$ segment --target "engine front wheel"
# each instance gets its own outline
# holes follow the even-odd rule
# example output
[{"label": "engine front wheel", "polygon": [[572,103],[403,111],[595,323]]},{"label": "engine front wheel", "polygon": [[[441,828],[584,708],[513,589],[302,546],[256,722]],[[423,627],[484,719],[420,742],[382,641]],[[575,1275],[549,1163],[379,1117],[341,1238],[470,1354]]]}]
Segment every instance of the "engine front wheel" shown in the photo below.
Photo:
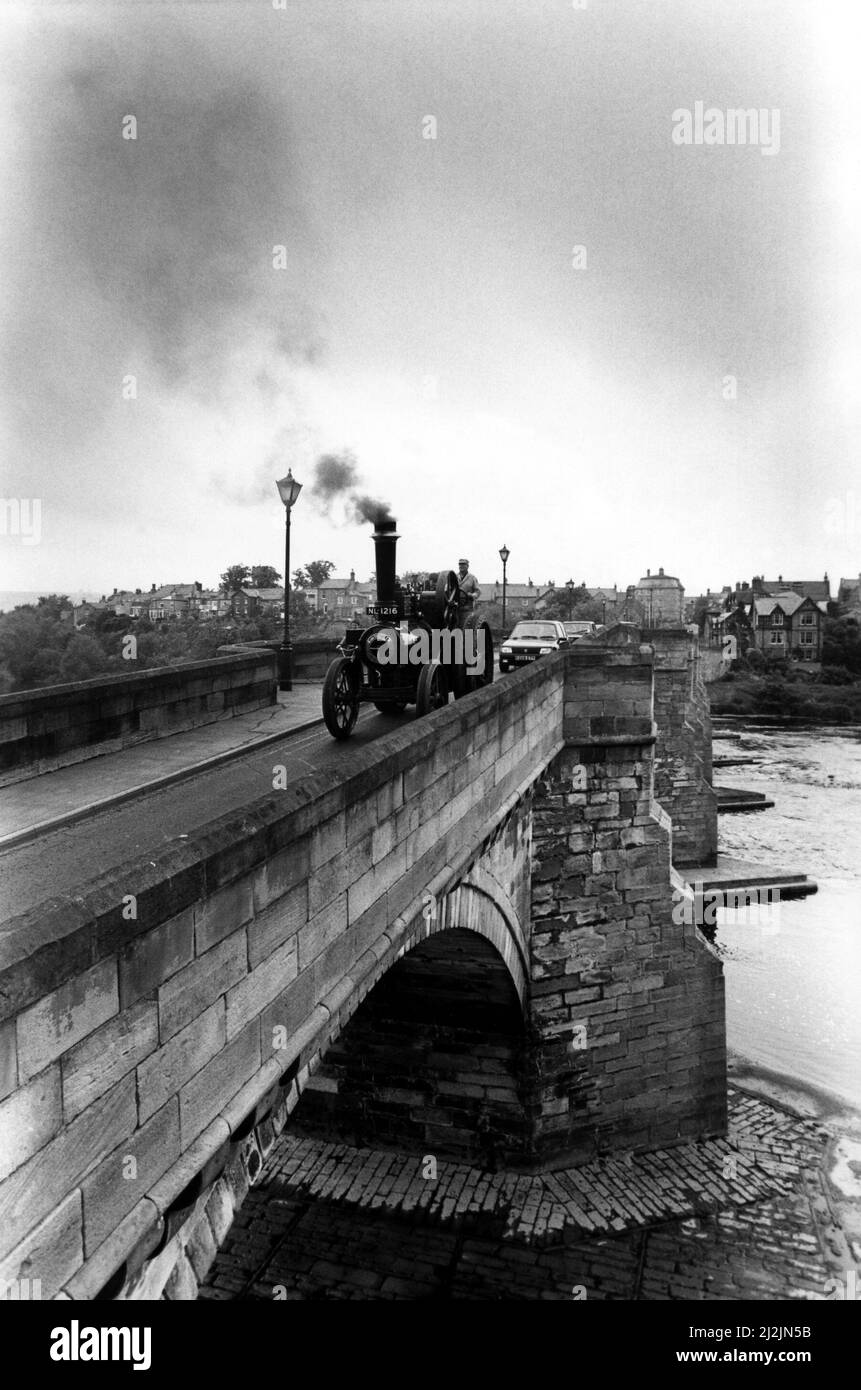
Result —
[{"label": "engine front wheel", "polygon": [[448,702],[449,695],[445,671],[440,662],[432,661],[421,669],[418,683],[416,701],[417,716],[422,716],[445,706]]},{"label": "engine front wheel", "polygon": [[322,706],[324,721],[329,732],[336,740],[345,740],[350,736],[357,720],[359,708],[358,693],[355,682],[352,662],[346,658],[338,658],[329,665],[324,681],[322,696]]}]

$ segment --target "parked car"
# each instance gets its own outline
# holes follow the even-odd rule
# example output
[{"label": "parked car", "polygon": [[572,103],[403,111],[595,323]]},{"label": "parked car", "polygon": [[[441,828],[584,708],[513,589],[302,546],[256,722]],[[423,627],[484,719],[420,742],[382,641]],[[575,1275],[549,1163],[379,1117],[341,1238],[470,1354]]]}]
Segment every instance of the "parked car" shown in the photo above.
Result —
[{"label": "parked car", "polygon": [[539,620],[522,620],[517,623],[508,639],[501,645],[499,663],[501,672],[506,672],[536,660],[540,657],[557,651],[570,645],[563,623],[556,620],[543,619]]},{"label": "parked car", "polygon": [[563,623],[566,634],[571,642],[578,640],[583,637],[595,635],[598,629],[598,625],[595,621],[581,620],[571,620]]}]

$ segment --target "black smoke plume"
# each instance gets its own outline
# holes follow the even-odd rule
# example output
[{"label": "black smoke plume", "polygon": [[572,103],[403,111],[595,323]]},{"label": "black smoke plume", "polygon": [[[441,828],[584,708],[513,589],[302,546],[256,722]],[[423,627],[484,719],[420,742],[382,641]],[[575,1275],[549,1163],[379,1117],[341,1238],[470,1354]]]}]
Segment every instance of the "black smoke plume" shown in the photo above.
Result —
[{"label": "black smoke plume", "polygon": [[319,457],[314,469],[314,480],[310,490],[311,495],[324,513],[328,514],[333,502],[343,502],[346,508],[348,519],[357,523],[369,522],[376,526],[381,522],[393,519],[388,503],[365,494],[360,490],[362,485],[355,457],[349,450],[338,454],[325,453]]}]

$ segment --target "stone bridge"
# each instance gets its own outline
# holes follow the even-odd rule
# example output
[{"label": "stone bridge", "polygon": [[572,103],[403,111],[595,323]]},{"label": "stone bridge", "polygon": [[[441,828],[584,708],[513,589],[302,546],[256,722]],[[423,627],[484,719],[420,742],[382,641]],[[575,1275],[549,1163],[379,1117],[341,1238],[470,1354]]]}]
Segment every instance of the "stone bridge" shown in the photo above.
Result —
[{"label": "stone bridge", "polygon": [[720,962],[695,927],[674,923],[673,841],[679,862],[707,862],[716,848],[707,705],[688,634],[616,631],[614,643],[577,646],[459,701],[361,751],[345,747],[340,767],[273,793],[159,853],[106,874],[73,900],[53,900],[4,926],[0,949],[0,1278],[41,1278],[43,1297],[160,1297],[204,1208],[221,1213],[207,1229],[226,1230],[238,1198],[222,1177],[251,1146],[263,1153],[301,1100],[303,1118],[329,1132],[538,1171],[621,1150],[647,1150],[723,1133],[726,1103],[723,979]]}]

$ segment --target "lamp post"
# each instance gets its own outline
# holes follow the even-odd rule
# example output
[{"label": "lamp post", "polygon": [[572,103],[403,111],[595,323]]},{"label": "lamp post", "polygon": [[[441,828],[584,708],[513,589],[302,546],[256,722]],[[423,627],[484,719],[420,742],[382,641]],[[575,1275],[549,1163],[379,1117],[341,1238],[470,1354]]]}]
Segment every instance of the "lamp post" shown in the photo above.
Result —
[{"label": "lamp post", "polygon": [[290,540],[291,510],[298,498],[302,485],[293,478],[292,471],[288,470],[286,477],[277,481],[276,485],[281,499],[285,507],[285,566],[284,623],[282,644],[278,652],[279,686],[280,691],[290,691],[292,687],[292,645],[290,637],[289,616],[290,571]]},{"label": "lamp post", "polygon": [[504,543],[503,547],[498,551],[503,565],[503,583],[502,616],[503,636],[505,636],[507,631],[506,614],[507,580],[507,563],[509,558],[510,552]]},{"label": "lamp post", "polygon": [[575,586],[575,582],[571,578],[565,583],[568,590],[569,598],[569,622],[572,618],[573,608],[573,594]]}]

